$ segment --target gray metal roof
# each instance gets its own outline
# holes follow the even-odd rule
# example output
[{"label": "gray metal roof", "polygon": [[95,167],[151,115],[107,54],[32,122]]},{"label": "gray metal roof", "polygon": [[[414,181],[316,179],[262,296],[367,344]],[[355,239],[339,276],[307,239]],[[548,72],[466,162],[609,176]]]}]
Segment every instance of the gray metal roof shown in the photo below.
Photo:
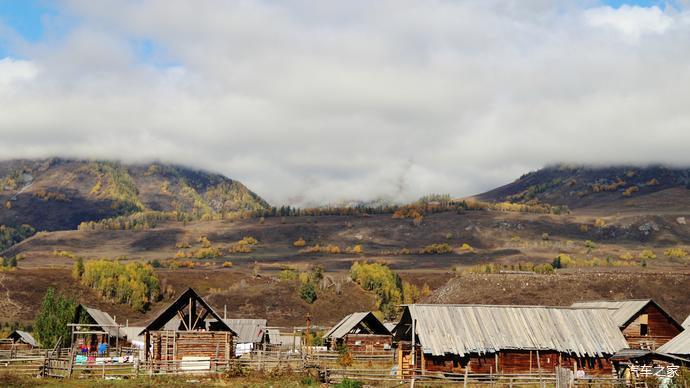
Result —
[{"label": "gray metal roof", "polygon": [[237,343],[261,343],[265,334],[267,323],[267,319],[222,319],[232,330],[238,334]]},{"label": "gray metal roof", "polygon": [[[107,313],[101,310],[82,305],[85,310],[90,317],[99,325],[103,331],[108,332],[111,337],[116,337],[118,334],[117,324],[113,318]],[[119,332],[119,337],[124,337],[122,333]]]},{"label": "gray metal roof", "polygon": [[682,324],[683,328],[687,330],[688,329],[690,329],[690,315],[689,315]]},{"label": "gray metal roof", "polygon": [[665,344],[658,348],[657,351],[663,353],[679,355],[690,355],[690,329],[686,329],[678,335]]},{"label": "gray metal roof", "polygon": [[128,327],[124,327],[120,328],[120,332],[122,336],[127,338],[126,339],[129,341],[137,340],[143,342],[145,338],[141,335],[138,334],[145,328],[142,326],[126,326]]},{"label": "gray metal roof", "polygon": [[417,304],[405,306],[411,318],[416,321],[416,332],[424,353],[440,356],[446,354],[489,353],[509,349],[553,350],[580,355],[597,356],[604,354],[613,354],[619,350],[628,347],[626,341],[618,327],[613,323],[608,312],[603,309],[582,309],[539,306],[473,305],[429,305]]},{"label": "gray metal roof", "polygon": [[390,332],[372,312],[355,312],[345,317],[325,334],[323,338],[343,338],[346,334],[360,331],[360,323],[365,321],[364,325],[372,326],[368,328],[380,334],[390,334]]},{"label": "gray metal roof", "polygon": [[37,343],[33,336],[29,333],[25,331],[20,330],[16,330],[11,333],[8,337],[16,341],[20,341],[35,347],[37,346]]},{"label": "gray metal roof", "polygon": [[590,301],[573,303],[571,307],[582,308],[603,308],[610,309],[613,321],[620,327],[624,325],[648,304],[653,301],[650,299],[641,299],[637,300],[609,301]]}]

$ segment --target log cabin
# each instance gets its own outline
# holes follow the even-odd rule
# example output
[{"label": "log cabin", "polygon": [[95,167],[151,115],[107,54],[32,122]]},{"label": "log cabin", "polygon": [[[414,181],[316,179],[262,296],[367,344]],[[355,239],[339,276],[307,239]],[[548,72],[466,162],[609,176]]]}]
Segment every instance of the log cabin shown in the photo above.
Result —
[{"label": "log cabin", "polygon": [[14,330],[7,336],[7,340],[0,342],[0,350],[28,350],[32,349],[37,346],[37,342],[32,335],[28,332],[20,330]]},{"label": "log cabin", "polygon": [[[690,360],[690,329],[687,329],[660,347],[657,351],[661,353],[669,354],[681,357]],[[687,364],[690,365],[690,362]]]},{"label": "log cabin", "polygon": [[613,320],[619,327],[627,341],[630,348],[655,350],[679,334],[684,328],[671,315],[652,299],[640,299],[638,300],[608,301],[589,301],[574,303],[571,307],[582,308],[604,308],[609,310]]},{"label": "log cabin", "polygon": [[386,351],[391,350],[392,342],[392,334],[380,320],[371,312],[357,312],[346,316],[326,333],[323,337],[326,345],[329,349],[334,350],[341,346],[345,346],[351,351],[359,353],[366,352]]},{"label": "log cabin", "polygon": [[117,324],[115,318],[106,312],[95,308],[79,304],[76,309],[74,317],[71,324],[72,330],[71,338],[72,344],[76,343],[78,339],[82,341],[90,347],[90,351],[96,352],[97,343],[103,342],[107,343],[110,347],[117,347],[119,344],[119,339],[125,335],[119,331],[120,325]]},{"label": "log cabin", "polygon": [[145,326],[140,335],[144,336],[146,361],[173,361],[200,357],[210,360],[226,361],[234,357],[234,339],[237,335],[222,319],[207,302],[202,299],[193,289],[189,288]]},{"label": "log cabin", "polygon": [[579,309],[564,307],[485,305],[442,305],[414,304],[405,306],[400,323],[395,327],[394,338],[398,374],[407,376],[413,373],[431,374],[468,373],[480,373],[522,374],[553,371],[556,366],[583,371],[588,375],[611,375],[614,367],[608,359],[619,350],[627,347],[626,340],[605,309]]}]

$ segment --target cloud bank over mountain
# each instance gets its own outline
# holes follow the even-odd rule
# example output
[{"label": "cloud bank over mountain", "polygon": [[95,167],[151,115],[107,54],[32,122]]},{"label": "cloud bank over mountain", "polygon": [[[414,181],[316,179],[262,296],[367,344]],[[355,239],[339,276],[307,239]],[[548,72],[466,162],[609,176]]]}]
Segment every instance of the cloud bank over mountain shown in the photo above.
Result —
[{"label": "cloud bank over mountain", "polygon": [[0,42],[8,53],[0,62],[0,154],[3,158],[61,156],[121,159],[130,162],[158,159],[221,172],[238,179],[272,203],[304,205],[383,197],[406,201],[433,191],[467,196],[509,181],[526,171],[553,162],[596,163],[653,163],[690,164],[690,49],[690,15],[684,3],[646,7],[624,5],[616,8],[593,1],[494,1],[468,2],[364,1],[330,2],[288,1],[191,2],[178,0],[102,1],[71,0],[57,3],[56,10],[42,19],[43,33],[40,39],[28,39],[0,20]]}]

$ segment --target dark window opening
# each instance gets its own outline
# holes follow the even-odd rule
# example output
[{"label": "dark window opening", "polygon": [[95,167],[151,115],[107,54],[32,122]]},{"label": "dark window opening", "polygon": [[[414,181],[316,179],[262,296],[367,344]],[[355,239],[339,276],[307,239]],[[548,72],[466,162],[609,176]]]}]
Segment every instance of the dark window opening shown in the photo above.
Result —
[{"label": "dark window opening", "polygon": [[640,335],[644,336],[648,335],[648,325],[646,324],[641,324],[640,327]]}]

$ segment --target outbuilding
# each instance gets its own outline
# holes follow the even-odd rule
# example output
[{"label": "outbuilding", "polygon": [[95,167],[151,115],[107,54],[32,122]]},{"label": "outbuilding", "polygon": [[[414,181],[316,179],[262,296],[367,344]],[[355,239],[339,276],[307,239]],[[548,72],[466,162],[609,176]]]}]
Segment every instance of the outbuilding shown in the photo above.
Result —
[{"label": "outbuilding", "polygon": [[324,336],[325,345],[334,350],[341,346],[345,346],[350,350],[354,352],[365,352],[384,351],[391,350],[392,342],[392,334],[380,320],[371,312],[357,312],[346,316],[328,331]]},{"label": "outbuilding", "polygon": [[412,373],[498,373],[507,374],[552,372],[556,366],[583,371],[589,375],[612,375],[613,367],[608,358],[628,345],[606,309],[579,309],[563,307],[493,305],[446,305],[414,304],[405,306],[400,323],[395,327],[394,338],[397,346],[396,357],[399,374],[408,375]]},{"label": "outbuilding", "polygon": [[603,308],[608,309],[614,322],[619,327],[630,347],[638,349],[656,350],[683,331],[683,327],[664,309],[652,299],[636,299],[634,300],[610,301],[590,301],[574,303],[571,307],[580,308]]},{"label": "outbuilding", "polygon": [[144,335],[145,349],[145,360],[150,361],[199,360],[210,363],[211,361],[224,362],[234,357],[234,339],[237,334],[228,326],[208,303],[193,289],[189,288],[145,326],[140,335]]}]

